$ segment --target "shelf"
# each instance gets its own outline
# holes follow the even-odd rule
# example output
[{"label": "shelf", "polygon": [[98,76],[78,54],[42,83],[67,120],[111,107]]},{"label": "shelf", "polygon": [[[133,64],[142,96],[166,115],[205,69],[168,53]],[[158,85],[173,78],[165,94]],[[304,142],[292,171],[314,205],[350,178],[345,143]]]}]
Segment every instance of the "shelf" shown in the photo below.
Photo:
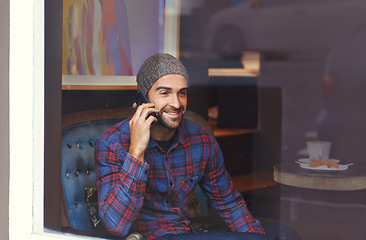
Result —
[{"label": "shelf", "polygon": [[232,179],[234,187],[237,191],[242,193],[247,191],[259,189],[278,185],[280,184],[275,181],[274,180],[272,171],[262,171],[258,172],[254,172],[254,173],[235,176],[232,177]]},{"label": "shelf", "polygon": [[242,53],[242,56],[241,61],[243,68],[210,68],[208,69],[208,73],[210,77],[219,76],[251,76],[258,77],[260,74],[260,53],[258,52],[254,52],[246,51]]},{"label": "shelf", "polygon": [[135,76],[118,76],[110,75],[106,76],[106,75],[101,76],[91,75],[62,75],[62,90],[137,90],[136,80]]},{"label": "shelf", "polygon": [[217,137],[223,137],[239,135],[244,134],[254,133],[258,131],[258,129],[254,129],[236,128],[221,128],[217,127],[217,121],[212,119],[209,119],[208,121],[211,128],[214,136]]},{"label": "shelf", "polygon": [[[212,65],[217,67],[209,68],[208,72],[213,84],[220,90],[216,90],[221,94],[221,99],[228,94],[237,94],[234,96],[238,96],[238,87],[248,89],[245,93],[247,98],[245,107],[243,111],[251,112],[252,109],[248,110],[248,104],[254,103],[249,107],[257,108],[257,97],[257,93],[251,90],[254,81],[254,86],[257,86],[257,79],[260,74],[260,52],[243,51],[241,61],[234,62],[236,64],[224,62],[216,62]],[[219,104],[221,108],[221,112],[225,117],[225,113],[232,111],[231,109],[226,107],[227,102],[225,100],[221,100],[221,106],[219,101],[218,105],[208,108],[209,123],[215,137],[222,137],[231,136],[254,133],[260,130],[257,123],[256,127],[254,124],[247,126],[252,128],[221,128],[217,127],[217,119],[219,119]],[[237,120],[244,116],[237,114]],[[236,124],[236,126],[240,126],[240,124]],[[227,69],[226,66],[230,66]],[[227,88],[231,88],[228,91]]]}]

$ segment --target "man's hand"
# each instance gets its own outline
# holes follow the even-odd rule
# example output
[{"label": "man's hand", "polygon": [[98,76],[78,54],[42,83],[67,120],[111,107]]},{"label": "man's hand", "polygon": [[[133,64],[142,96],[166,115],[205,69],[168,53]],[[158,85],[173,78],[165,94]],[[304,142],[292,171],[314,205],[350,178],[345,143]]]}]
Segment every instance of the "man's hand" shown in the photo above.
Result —
[{"label": "man's hand", "polygon": [[144,154],[149,142],[150,136],[150,129],[152,122],[157,121],[155,117],[150,115],[148,118],[149,113],[158,112],[160,110],[155,109],[153,103],[147,103],[139,106],[136,111],[129,123],[130,129],[130,142],[129,153],[140,161],[144,161]]}]

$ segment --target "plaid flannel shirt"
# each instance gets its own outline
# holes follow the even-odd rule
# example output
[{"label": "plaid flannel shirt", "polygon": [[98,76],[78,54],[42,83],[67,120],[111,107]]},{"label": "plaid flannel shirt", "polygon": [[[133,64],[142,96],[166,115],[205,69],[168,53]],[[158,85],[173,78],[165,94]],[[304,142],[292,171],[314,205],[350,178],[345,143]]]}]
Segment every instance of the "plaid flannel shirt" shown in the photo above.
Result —
[{"label": "plaid flannel shirt", "polygon": [[211,205],[216,209],[232,231],[265,233],[260,223],[252,217],[241,194],[234,190],[231,179],[224,166],[222,153],[217,142],[213,136],[194,122],[184,119],[178,129],[173,143],[168,152],[164,152],[155,141],[151,138],[144,156],[145,162],[141,162],[128,153],[129,145],[129,118],[114,126],[97,139],[95,146],[95,155],[100,218],[108,231],[117,236],[125,236],[132,232],[139,232],[143,234],[145,239],[153,239],[159,236],[171,233],[175,234],[193,231],[187,218],[188,198],[194,191],[195,187],[199,184],[207,197]]}]

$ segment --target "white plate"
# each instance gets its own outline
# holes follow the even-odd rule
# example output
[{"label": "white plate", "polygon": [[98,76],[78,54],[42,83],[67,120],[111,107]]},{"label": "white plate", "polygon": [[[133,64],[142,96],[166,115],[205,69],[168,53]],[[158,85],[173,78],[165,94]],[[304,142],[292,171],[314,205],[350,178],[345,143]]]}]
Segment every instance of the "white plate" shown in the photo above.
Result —
[{"label": "white plate", "polygon": [[[310,159],[308,158],[301,158],[303,159],[298,159],[298,162],[303,163],[310,163]],[[339,162],[339,160],[335,159],[328,159],[331,161]]]},{"label": "white plate", "polygon": [[306,169],[314,170],[329,171],[340,171],[348,169],[348,165],[344,165],[340,164],[338,166],[340,167],[338,168],[333,167],[329,168],[325,165],[320,166],[316,167],[309,167],[309,163],[304,163],[299,165],[301,166],[299,167]]}]

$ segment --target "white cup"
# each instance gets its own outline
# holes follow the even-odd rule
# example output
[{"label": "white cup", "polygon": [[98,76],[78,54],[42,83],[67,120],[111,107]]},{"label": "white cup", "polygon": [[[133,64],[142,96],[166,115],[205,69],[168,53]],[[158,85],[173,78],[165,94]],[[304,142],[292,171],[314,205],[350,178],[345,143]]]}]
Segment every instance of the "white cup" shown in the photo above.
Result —
[{"label": "white cup", "polygon": [[332,143],[327,141],[307,141],[307,148],[310,160],[312,158],[316,158],[322,160],[328,160]]}]

